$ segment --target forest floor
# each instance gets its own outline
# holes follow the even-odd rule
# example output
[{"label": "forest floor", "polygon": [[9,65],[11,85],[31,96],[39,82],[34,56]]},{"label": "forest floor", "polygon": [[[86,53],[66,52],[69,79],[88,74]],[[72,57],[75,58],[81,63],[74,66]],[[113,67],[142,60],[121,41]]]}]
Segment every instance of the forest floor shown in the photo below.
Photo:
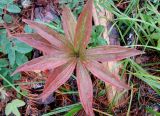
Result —
[{"label": "forest floor", "polygon": [[[52,115],[61,116],[61,115],[70,116],[74,115],[79,116],[85,116],[85,113],[80,103],[79,96],[78,96],[76,80],[73,75],[66,83],[55,92],[47,98],[45,102],[35,99],[42,93],[46,77],[45,72],[24,72],[13,77],[9,75],[20,65],[29,60],[42,56],[42,52],[38,50],[19,42],[10,37],[12,34],[21,33],[33,33],[34,31],[26,24],[21,20],[24,19],[35,20],[45,24],[59,32],[63,32],[61,20],[62,8],[65,4],[71,9],[76,18],[78,17],[86,1],[82,0],[9,0],[5,7],[5,0],[1,0],[0,3],[0,115],[5,115],[7,108],[11,109],[9,105],[7,105],[16,99],[19,99],[26,103],[20,107],[17,106],[17,109],[12,109],[18,111],[21,115],[32,116],[36,115],[39,116],[43,115],[46,116]],[[123,65],[119,72],[122,77],[124,74],[127,79],[128,83],[134,87],[125,94],[125,99],[123,99],[118,104],[114,105],[108,101],[107,94],[107,90],[104,84],[93,76],[94,99],[93,106],[96,116],[110,115],[119,116],[159,116],[160,114],[160,75],[159,71],[160,63],[160,27],[160,4],[159,0],[104,0],[103,2],[99,0],[95,0],[95,4],[98,4],[96,8],[98,10],[98,6],[100,6],[114,15],[113,20],[109,23],[117,30],[110,28],[111,36],[116,36],[118,43],[122,46],[134,47],[145,52],[145,54],[139,56],[126,59],[120,62]],[[106,44],[105,38],[101,37],[105,27],[98,26],[97,27],[93,21],[92,37],[92,41],[90,45],[93,47]],[[16,5],[14,8],[8,6],[11,4]]]}]

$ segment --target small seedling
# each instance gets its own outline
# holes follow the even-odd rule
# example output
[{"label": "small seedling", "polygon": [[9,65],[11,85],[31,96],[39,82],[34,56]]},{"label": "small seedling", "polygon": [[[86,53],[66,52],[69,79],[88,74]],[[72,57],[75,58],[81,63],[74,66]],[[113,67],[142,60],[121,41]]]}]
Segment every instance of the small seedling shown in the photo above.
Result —
[{"label": "small seedling", "polygon": [[95,47],[96,48],[86,48],[90,40],[90,36],[92,29],[92,8],[93,2],[92,0],[88,0],[77,21],[75,19],[69,8],[65,7],[62,14],[63,30],[64,28],[65,35],[56,32],[44,25],[39,23],[28,20],[22,20],[27,24],[36,31],[36,33],[30,34],[18,34],[13,36],[20,40],[44,52],[44,56],[34,59],[26,63],[18,68],[13,74],[23,71],[30,71],[39,70],[43,71],[50,68],[50,72],[44,88],[43,92],[40,97],[44,100],[53,92],[59,88],[63,84],[68,80],[76,68],[77,82],[80,100],[85,111],[87,115],[92,116],[94,115],[92,107],[93,95],[93,88],[92,83],[89,72],[90,72],[98,78],[105,82],[110,84],[120,89],[129,89],[129,86],[127,85],[117,77],[117,75],[112,74],[109,70],[105,69],[101,62],[121,60],[125,58],[141,54],[142,52],[135,49],[118,46],[111,45]]}]

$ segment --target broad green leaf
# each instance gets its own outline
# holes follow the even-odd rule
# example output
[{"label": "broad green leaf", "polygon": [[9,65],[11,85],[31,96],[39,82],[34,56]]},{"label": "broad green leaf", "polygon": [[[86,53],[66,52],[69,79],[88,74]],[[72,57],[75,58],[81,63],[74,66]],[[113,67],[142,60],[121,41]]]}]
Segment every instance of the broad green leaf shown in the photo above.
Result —
[{"label": "broad green leaf", "polygon": [[3,58],[4,59],[0,59],[0,67],[5,67],[9,65],[9,64],[7,60]]},{"label": "broad green leaf", "polygon": [[[5,79],[11,83],[12,84],[14,84],[14,79],[11,77],[9,73],[5,76]],[[9,86],[9,87],[6,88],[11,88],[9,85],[9,83],[7,83],[7,82],[3,80],[3,85],[5,86]],[[8,68],[8,70],[9,70],[9,69]]]},{"label": "broad green leaf", "polygon": [[8,54],[8,58],[11,66],[13,66],[15,62],[15,50],[12,48],[10,48]]},{"label": "broad green leaf", "polygon": [[3,9],[0,9],[0,15],[4,14],[3,13]]},{"label": "broad green leaf", "polygon": [[16,74],[12,76],[11,75],[16,69],[18,66],[16,63],[11,67],[13,68],[9,70],[9,77],[10,75],[12,80],[10,80],[14,82],[15,80],[19,80],[21,78],[21,74],[19,73]]},{"label": "broad green leaf", "polygon": [[21,9],[17,6],[19,5],[13,4],[8,4],[7,7],[7,11],[11,13],[20,13],[21,11]]},{"label": "broad green leaf", "polygon": [[160,33],[152,33],[150,37],[153,39],[158,40],[160,39]]},{"label": "broad green leaf", "polygon": [[5,112],[5,113],[7,116],[12,113],[12,107],[11,109],[12,105],[13,104],[9,103],[6,105]]},{"label": "broad green leaf", "polygon": [[1,0],[0,3],[1,4],[5,4],[6,5],[10,3],[13,3],[13,0]]},{"label": "broad green leaf", "polygon": [[1,68],[0,73],[2,76],[6,77],[9,73],[9,69],[7,68]]},{"label": "broad green leaf", "polygon": [[7,34],[5,29],[1,30],[0,31],[0,45],[2,49],[2,51],[4,54],[8,53],[9,49],[10,49],[11,45],[10,41],[7,39]]},{"label": "broad green leaf", "polygon": [[24,43],[18,40],[14,40],[13,42],[15,43],[14,49],[18,52],[23,53],[23,54],[28,53],[32,51],[32,47],[31,47]]},{"label": "broad green leaf", "polygon": [[21,65],[28,61],[28,59],[24,54],[16,52],[16,62],[19,67]]},{"label": "broad green leaf", "polygon": [[[12,43],[7,40],[9,39],[5,39],[4,42],[4,52],[5,54],[9,54],[10,50],[13,49],[12,44]],[[6,43],[5,44],[5,42],[6,42]]]},{"label": "broad green leaf", "polygon": [[3,19],[2,18],[1,16],[0,18],[0,23],[4,23]]},{"label": "broad green leaf", "polygon": [[0,88],[0,94],[1,92],[0,98],[1,100],[5,100],[6,98],[6,94],[7,96],[6,92],[7,91],[2,88]]},{"label": "broad green leaf", "polygon": [[15,80],[19,80],[21,77],[22,76],[18,73],[16,74],[15,75],[11,77],[13,81]]},{"label": "broad green leaf", "polygon": [[13,100],[12,102],[7,104],[5,109],[5,113],[6,115],[10,115],[12,113],[16,115],[16,116],[20,116],[20,112],[19,112],[18,108],[24,106],[25,104],[25,102],[21,100],[17,99]]},{"label": "broad green leaf", "polygon": [[25,102],[21,100],[17,99],[13,100],[12,103],[14,103],[16,107],[21,107],[25,105]]},{"label": "broad green leaf", "polygon": [[92,30],[92,33],[90,42],[89,46],[94,47],[102,45],[106,45],[107,43],[105,39],[101,37],[101,36],[104,31],[104,27],[101,25],[97,25],[99,26],[94,26]]},{"label": "broad green leaf", "polygon": [[7,5],[5,4],[0,1],[0,9],[2,9]]},{"label": "broad green leaf", "polygon": [[7,14],[6,15],[5,13],[3,18],[6,23],[11,23],[12,21],[12,16]]}]

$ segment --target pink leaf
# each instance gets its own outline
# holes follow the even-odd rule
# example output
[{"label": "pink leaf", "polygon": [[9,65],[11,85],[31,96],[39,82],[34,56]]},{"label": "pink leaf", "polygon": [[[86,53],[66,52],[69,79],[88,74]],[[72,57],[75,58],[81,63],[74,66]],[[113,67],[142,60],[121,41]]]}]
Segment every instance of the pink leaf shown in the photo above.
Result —
[{"label": "pink leaf", "polygon": [[93,91],[92,82],[90,76],[88,72],[81,62],[78,62],[77,67],[76,73],[77,77],[77,82],[78,88],[80,99],[80,100],[85,111],[88,116],[94,116],[93,109],[92,110],[93,95]]},{"label": "pink leaf", "polygon": [[76,25],[77,23],[74,16],[73,15],[71,11],[68,7],[64,7],[63,9],[62,16],[63,28],[66,35],[66,38],[70,40],[71,43],[73,43],[75,32]]},{"label": "pink leaf", "polygon": [[102,54],[113,53],[117,53],[129,51],[127,50],[132,48],[127,48],[122,46],[116,45],[106,45],[104,46],[100,46],[92,48],[87,49],[87,54],[95,55],[98,54]]},{"label": "pink leaf", "polygon": [[78,20],[77,24],[76,29],[74,40],[74,47],[78,49],[79,50],[82,46],[82,48],[86,48],[87,45],[90,39],[90,36],[92,28],[92,10],[93,0],[88,0],[88,1],[84,7],[82,12],[79,17]]},{"label": "pink leaf", "polygon": [[101,80],[110,84],[118,88],[119,89],[129,89],[128,85],[127,85],[122,81],[117,79],[120,78],[115,76],[117,75],[112,74],[109,70],[105,69],[102,64],[96,61],[93,61],[89,60],[91,61],[87,61],[86,60],[85,65],[90,72],[94,74],[92,75],[94,75]]},{"label": "pink leaf", "polygon": [[136,55],[143,54],[143,52],[132,48],[127,48],[119,46],[109,45],[105,46],[103,46],[95,48],[87,49],[87,52],[86,53],[88,58],[91,59],[103,62],[109,61],[113,61],[122,60],[122,59],[131,57]]},{"label": "pink leaf", "polygon": [[65,37],[62,35],[56,32],[50,28],[46,26],[43,24],[42,24],[32,21],[24,19],[22,20],[29,25],[31,27],[36,30],[37,33],[44,38],[50,42],[50,43],[59,48],[61,48],[62,45],[63,47],[63,42]]},{"label": "pink leaf", "polygon": [[52,45],[46,40],[37,34],[35,33],[31,34],[17,34],[12,36],[27,44],[37,49],[42,51],[47,54],[52,54],[56,52],[57,52],[59,51],[55,49],[58,49],[52,46],[54,45]]},{"label": "pink leaf", "polygon": [[62,54],[58,54],[57,52],[57,54],[45,56],[40,57],[32,60],[24,64],[16,69],[16,71],[11,75],[13,75],[19,72],[24,71],[31,71],[38,70],[43,71],[47,69],[53,69],[66,63],[69,61],[69,57],[68,59],[67,56]]},{"label": "pink leaf", "polygon": [[70,61],[70,62],[59,69],[58,68],[55,70],[55,74],[54,72],[50,73],[54,75],[52,75],[52,80],[51,78],[51,74],[50,77],[50,82],[45,83],[47,84],[43,92],[40,97],[41,98],[43,99],[41,100],[45,100],[50,94],[56,90],[69,79],[73,72],[75,68],[76,62],[75,58],[74,60]]},{"label": "pink leaf", "polygon": [[55,78],[56,76],[57,78],[57,75],[61,73],[64,68],[64,65],[66,64],[63,65],[51,70],[50,71],[48,75],[48,77],[46,81],[45,86],[43,91],[47,90],[46,89],[46,87],[47,89],[50,84]]}]

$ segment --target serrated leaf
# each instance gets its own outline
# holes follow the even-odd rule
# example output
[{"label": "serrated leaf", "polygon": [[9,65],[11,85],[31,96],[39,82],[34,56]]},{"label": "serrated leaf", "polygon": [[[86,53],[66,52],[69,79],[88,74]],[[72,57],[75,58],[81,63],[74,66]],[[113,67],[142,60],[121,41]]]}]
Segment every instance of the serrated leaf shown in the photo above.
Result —
[{"label": "serrated leaf", "polygon": [[0,23],[4,23],[3,19],[2,18],[1,16],[0,18]]},{"label": "serrated leaf", "polygon": [[13,81],[18,80],[21,78],[21,75],[18,73],[16,74],[15,75],[11,77]]},{"label": "serrated leaf", "polygon": [[153,39],[158,40],[160,39],[160,33],[152,33],[150,37]]},{"label": "serrated leaf", "polygon": [[12,101],[12,105],[13,104],[17,107],[21,107],[25,105],[25,102],[21,100],[17,99],[16,99]]},{"label": "serrated leaf", "polygon": [[6,23],[11,23],[12,21],[12,16],[8,15],[9,14],[4,14],[4,17],[3,18]]},{"label": "serrated leaf", "polygon": [[2,9],[7,5],[5,4],[0,1],[0,9]]},{"label": "serrated leaf", "polygon": [[28,61],[28,58],[23,54],[16,52],[16,64],[19,66],[23,64]]},{"label": "serrated leaf", "polygon": [[9,64],[7,60],[3,58],[1,59],[0,60],[0,68],[5,67],[7,67]]},{"label": "serrated leaf", "polygon": [[4,14],[3,13],[3,9],[0,9],[0,15]]},{"label": "serrated leaf", "polygon": [[13,104],[9,103],[6,105],[5,112],[5,114],[8,115],[12,113],[12,107],[11,109],[12,105]]},{"label": "serrated leaf", "polygon": [[[14,84],[14,80],[9,74],[9,72],[5,77],[5,79],[11,83],[12,84]],[[7,82],[3,80],[3,85],[5,86],[9,86],[9,87],[6,88],[11,88],[9,85],[9,83],[7,83]],[[8,68],[7,70],[9,70]]]},{"label": "serrated leaf", "polygon": [[9,72],[8,68],[1,68],[0,73],[2,76],[6,77],[9,73]]},{"label": "serrated leaf", "polygon": [[22,54],[28,53],[32,51],[32,47],[31,47],[24,43],[18,40],[14,40],[16,41],[13,41],[15,45],[14,48],[17,52],[24,53]]},{"label": "serrated leaf", "polygon": [[6,115],[10,115],[12,113],[16,115],[16,116],[20,116],[20,112],[18,111],[18,107],[21,107],[25,105],[25,102],[21,100],[17,99],[13,100],[12,101],[12,102],[7,104],[5,109],[5,113]]},{"label": "serrated leaf", "polygon": [[8,58],[11,66],[13,66],[15,63],[15,50],[12,48],[10,48],[8,52]]},{"label": "serrated leaf", "polygon": [[0,98],[1,100],[5,100],[7,95],[6,90],[5,90],[1,88],[0,89],[0,94],[1,92]]},{"label": "serrated leaf", "polygon": [[19,5],[13,4],[8,4],[6,10],[11,13],[20,13],[21,11],[21,9],[17,6]]},{"label": "serrated leaf", "polygon": [[2,47],[2,51],[5,55],[6,54],[8,53],[10,48],[12,47],[11,43],[8,39],[6,35],[6,30],[2,30],[0,33],[1,33],[0,38],[0,46]]},{"label": "serrated leaf", "polygon": [[6,5],[10,3],[13,3],[13,0],[1,0],[0,3],[1,4],[5,4]]}]

